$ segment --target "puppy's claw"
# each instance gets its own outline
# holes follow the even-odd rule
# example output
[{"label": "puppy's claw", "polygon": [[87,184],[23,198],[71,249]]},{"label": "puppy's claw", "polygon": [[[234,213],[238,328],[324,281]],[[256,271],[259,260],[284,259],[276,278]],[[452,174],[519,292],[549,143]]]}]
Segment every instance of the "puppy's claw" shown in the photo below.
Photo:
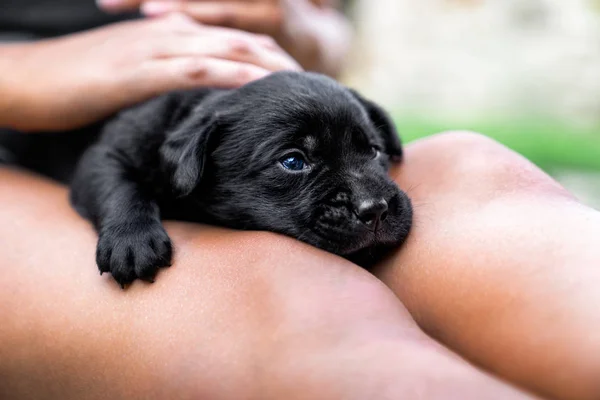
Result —
[{"label": "puppy's claw", "polygon": [[[146,226],[144,230],[132,229],[128,226],[118,230],[118,234],[113,232],[101,233],[99,238],[97,254],[110,254],[110,258],[100,257],[97,261],[100,271],[110,273],[123,290],[131,283],[138,279],[153,283],[158,269],[171,262],[171,245],[163,226],[157,223],[153,225]],[[164,243],[164,246],[157,246],[156,243]]]}]

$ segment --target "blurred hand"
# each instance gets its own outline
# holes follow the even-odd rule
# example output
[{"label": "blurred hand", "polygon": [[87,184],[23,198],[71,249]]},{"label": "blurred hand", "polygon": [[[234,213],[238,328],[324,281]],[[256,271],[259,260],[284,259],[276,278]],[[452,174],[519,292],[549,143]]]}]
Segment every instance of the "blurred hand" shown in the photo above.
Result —
[{"label": "blurred hand", "polygon": [[[333,5],[337,4],[337,0],[98,0],[99,7],[111,12],[129,11],[140,7],[142,13],[147,16],[158,16],[173,12],[183,13],[203,24],[228,27],[271,36],[305,68],[333,74],[339,66],[330,67],[326,52],[341,53],[337,58],[342,58],[349,43],[350,32],[349,25],[342,15],[336,11]],[[341,60],[333,60],[339,64]]]},{"label": "blurred hand", "polygon": [[295,61],[281,50],[272,38],[225,28],[202,26],[187,17],[175,14],[164,18],[121,23],[80,34],[29,44],[10,45],[0,49],[5,63],[9,60],[5,74],[9,77],[10,102],[0,119],[0,123],[21,130],[62,130],[76,128],[103,118],[123,108],[168,91],[202,86],[223,87],[236,87],[264,76],[273,71],[299,68]]}]

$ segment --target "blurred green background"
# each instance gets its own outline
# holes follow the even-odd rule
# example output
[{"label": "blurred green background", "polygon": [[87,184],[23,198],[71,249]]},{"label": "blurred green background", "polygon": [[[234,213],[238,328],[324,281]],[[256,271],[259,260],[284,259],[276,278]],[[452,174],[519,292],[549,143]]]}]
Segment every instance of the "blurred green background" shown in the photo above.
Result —
[{"label": "blurred green background", "polygon": [[349,8],[356,30],[355,46],[343,80],[383,104],[391,111],[405,142],[446,130],[473,130],[486,134],[522,154],[556,178],[585,202],[600,209],[600,0],[354,0]]}]

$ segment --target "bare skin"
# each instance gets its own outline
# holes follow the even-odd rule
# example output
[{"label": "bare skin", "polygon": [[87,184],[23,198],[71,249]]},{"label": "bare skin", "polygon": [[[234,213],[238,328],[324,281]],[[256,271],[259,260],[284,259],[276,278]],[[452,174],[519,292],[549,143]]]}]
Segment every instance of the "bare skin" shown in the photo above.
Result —
[{"label": "bare skin", "polygon": [[5,45],[0,46],[0,119],[0,127],[9,127],[22,131],[59,131],[77,128],[104,118],[126,107],[172,90],[187,89],[199,87],[237,87],[278,70],[300,70],[299,65],[277,45],[271,37],[226,28],[202,26],[184,15],[172,14],[161,18],[119,23],[84,32],[32,43]]},{"label": "bare skin", "polygon": [[391,287],[425,331],[470,360],[512,381],[552,398],[567,399],[596,400],[600,398],[600,274],[600,213],[581,204],[547,175],[518,155],[482,136],[468,133],[445,135],[411,144],[405,165],[393,173],[396,180],[406,187],[416,206],[414,229],[406,246],[379,269],[376,274]]},{"label": "bare skin", "polygon": [[3,251],[0,280],[0,398],[21,399],[325,399],[524,399],[530,397],[477,370],[423,334],[394,294],[370,274],[337,257],[290,239],[266,233],[236,232],[171,222],[167,226],[176,246],[175,265],[159,274],[156,284],[137,282],[124,292],[107,276],[100,277],[94,264],[95,233],[69,206],[66,188],[17,172],[0,168],[0,241]]},{"label": "bare skin", "polygon": [[143,14],[150,17],[160,16],[174,12],[182,13],[203,24],[228,27],[271,36],[306,69],[334,76],[338,75],[342,68],[349,49],[352,35],[350,24],[339,10],[339,2],[335,0],[149,0],[99,0],[98,5],[106,11],[117,12],[140,9]]},{"label": "bare skin", "polygon": [[[0,168],[0,241],[3,253],[0,282],[0,398],[21,399],[190,398],[229,399],[395,399],[399,398],[518,399],[526,396],[476,369],[422,333],[397,297],[402,299],[424,329],[466,357],[527,388],[564,399],[596,399],[598,392],[598,325],[597,264],[599,257],[593,241],[600,229],[597,213],[581,206],[544,174],[502,147],[472,135],[448,135],[409,146],[405,165],[393,173],[400,185],[408,188],[416,203],[416,227],[406,246],[376,272],[398,297],[374,277],[343,260],[289,239],[262,233],[242,233],[175,223],[167,225],[177,249],[175,266],[159,275],[156,285],[137,283],[124,293],[107,277],[98,277],[94,263],[95,233],[69,207],[65,188],[30,176]],[[274,70],[299,68],[275,44],[264,37],[197,25],[188,18],[176,17],[125,23],[51,41],[0,48],[0,93],[0,125],[24,130],[63,130],[90,123],[127,105],[169,90],[208,85],[237,86]],[[42,77],[37,66],[46,66]]]}]

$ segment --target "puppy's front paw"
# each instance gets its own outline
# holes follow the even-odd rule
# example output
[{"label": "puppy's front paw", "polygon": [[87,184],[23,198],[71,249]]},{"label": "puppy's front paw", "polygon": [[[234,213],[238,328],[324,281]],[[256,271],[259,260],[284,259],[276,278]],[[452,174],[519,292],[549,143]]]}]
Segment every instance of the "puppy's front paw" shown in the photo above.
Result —
[{"label": "puppy's front paw", "polygon": [[172,248],[170,239],[160,223],[153,222],[147,224],[131,223],[119,225],[104,229],[100,233],[96,257],[98,267],[101,273],[110,272],[114,278],[122,287],[138,278],[144,280],[152,282],[157,270],[162,267],[171,266]]}]

